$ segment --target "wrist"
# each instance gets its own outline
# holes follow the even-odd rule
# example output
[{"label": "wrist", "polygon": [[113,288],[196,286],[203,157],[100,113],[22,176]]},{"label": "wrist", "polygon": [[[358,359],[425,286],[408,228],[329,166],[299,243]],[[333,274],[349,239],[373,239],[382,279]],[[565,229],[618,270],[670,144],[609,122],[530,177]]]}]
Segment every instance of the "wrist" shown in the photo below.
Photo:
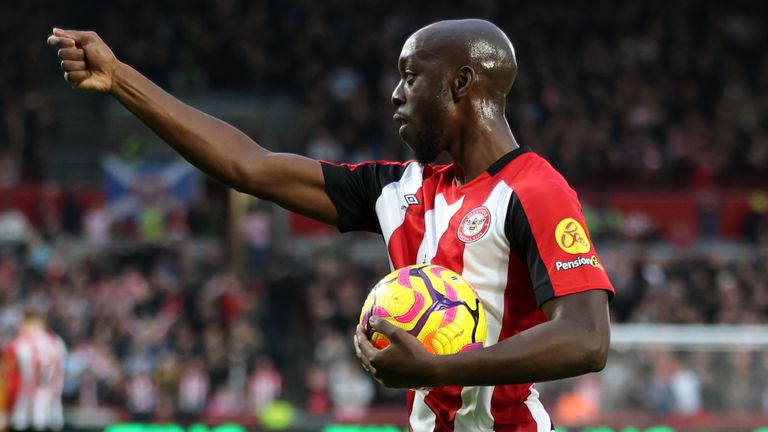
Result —
[{"label": "wrist", "polygon": [[451,384],[445,379],[450,375],[446,372],[447,364],[447,356],[443,355],[427,355],[426,366],[426,371],[424,374],[428,381],[428,387],[441,387]]},{"label": "wrist", "polygon": [[129,71],[129,66],[126,64],[118,60],[115,60],[115,64],[112,71],[110,86],[107,92],[113,96],[117,96],[126,81],[126,76]]}]

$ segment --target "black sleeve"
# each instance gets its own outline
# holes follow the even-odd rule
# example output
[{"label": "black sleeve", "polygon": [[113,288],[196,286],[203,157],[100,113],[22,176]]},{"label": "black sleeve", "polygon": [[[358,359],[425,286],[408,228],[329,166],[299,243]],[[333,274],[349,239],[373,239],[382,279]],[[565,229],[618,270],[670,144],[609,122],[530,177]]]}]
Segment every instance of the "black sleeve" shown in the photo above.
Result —
[{"label": "black sleeve", "polygon": [[388,184],[399,180],[407,165],[399,163],[375,162],[352,165],[345,164],[339,165],[323,162],[321,164],[324,176],[326,192],[335,206],[339,217],[338,229],[342,232],[355,231],[369,231],[381,234],[381,230],[375,209],[376,202],[383,188]]},{"label": "black sleeve", "polygon": [[509,208],[505,225],[505,233],[510,243],[510,247],[515,250],[520,258],[527,265],[538,306],[555,297],[553,286],[545,264],[539,252],[538,246],[531,230],[528,218],[516,193],[513,191],[509,204]]}]

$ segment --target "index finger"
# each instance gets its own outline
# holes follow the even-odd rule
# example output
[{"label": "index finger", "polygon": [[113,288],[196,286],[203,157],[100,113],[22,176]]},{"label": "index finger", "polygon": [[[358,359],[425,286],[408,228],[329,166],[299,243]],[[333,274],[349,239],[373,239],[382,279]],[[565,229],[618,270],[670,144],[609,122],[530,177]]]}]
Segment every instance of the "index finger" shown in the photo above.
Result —
[{"label": "index finger", "polygon": [[56,36],[52,35],[48,37],[47,42],[48,45],[54,48],[62,49],[63,48],[70,48],[75,47],[75,41],[69,38]]}]

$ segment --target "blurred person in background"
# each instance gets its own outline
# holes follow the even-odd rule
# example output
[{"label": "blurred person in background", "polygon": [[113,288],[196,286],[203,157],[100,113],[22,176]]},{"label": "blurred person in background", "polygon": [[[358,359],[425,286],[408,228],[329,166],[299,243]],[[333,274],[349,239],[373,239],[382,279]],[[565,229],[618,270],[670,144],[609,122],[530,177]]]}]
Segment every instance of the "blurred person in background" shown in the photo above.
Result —
[{"label": "blurred person in background", "polygon": [[348,358],[340,358],[332,363],[329,370],[330,394],[332,399],[335,419],[342,422],[360,422],[373,399],[375,390],[372,382],[363,374],[358,365]]},{"label": "blurred person in background", "polygon": [[190,424],[198,421],[205,409],[209,394],[209,380],[205,369],[205,365],[201,359],[197,358],[193,358],[187,360],[182,369],[179,379],[179,385],[177,398],[178,402],[178,412],[180,416],[180,420],[182,424]]},{"label": "blurred person in background", "polygon": [[64,424],[63,416],[62,397],[65,365],[67,352],[63,340],[48,330],[44,319],[41,313],[32,309],[27,309],[19,326],[18,335],[3,349],[0,370],[0,393],[0,429],[6,425],[10,431],[57,431],[62,429]]},{"label": "blurred person in background", "polygon": [[268,256],[267,252],[271,242],[271,235],[272,223],[270,213],[265,210],[261,200],[249,202],[248,214],[241,221],[240,231],[245,240],[247,248],[247,255],[248,271],[252,273],[262,271]]},{"label": "blurred person in background", "polygon": [[600,382],[596,375],[585,375],[574,380],[571,384],[572,388],[559,396],[555,404],[554,409],[561,426],[566,426],[570,427],[575,426],[583,427],[595,423],[599,418],[601,409],[600,392],[601,394]]},{"label": "blurred person in background", "polygon": [[2,193],[0,197],[0,250],[5,250],[15,252],[24,245],[32,234],[32,228],[25,214],[14,205],[10,194],[6,193]]},{"label": "blurred person in background", "polygon": [[646,398],[649,410],[658,415],[680,414],[690,416],[698,414],[701,409],[701,381],[695,372],[684,365],[673,353],[664,351],[653,354],[653,374],[648,387]]},{"label": "blurred person in background", "polygon": [[307,390],[307,395],[305,403],[305,411],[311,415],[319,417],[325,417],[330,414],[332,402],[328,386],[328,382],[329,378],[325,368],[317,365],[311,365],[308,369],[305,375],[305,386]]},{"label": "blurred person in background", "polygon": [[154,378],[151,374],[145,371],[138,371],[131,376],[126,384],[126,400],[128,409],[131,414],[133,421],[142,423],[151,422],[154,417],[158,402],[159,394],[159,390]]},{"label": "blurred person in background", "polygon": [[266,408],[278,399],[281,395],[283,388],[283,378],[279,371],[275,368],[274,362],[265,356],[256,360],[254,369],[248,378],[248,400],[249,404],[248,409],[250,415],[258,415]]}]

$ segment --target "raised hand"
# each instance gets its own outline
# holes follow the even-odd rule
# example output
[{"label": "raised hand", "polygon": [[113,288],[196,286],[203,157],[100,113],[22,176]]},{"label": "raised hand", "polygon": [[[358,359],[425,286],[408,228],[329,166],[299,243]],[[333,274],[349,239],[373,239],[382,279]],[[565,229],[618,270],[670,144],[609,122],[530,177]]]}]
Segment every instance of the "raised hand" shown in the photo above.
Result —
[{"label": "raised hand", "polygon": [[64,73],[64,78],[71,87],[77,89],[102,92],[108,92],[112,89],[115,71],[119,63],[112,51],[100,38],[95,32],[89,31],[62,30],[54,27],[52,35],[47,38],[48,45],[58,50],[58,56],[61,61],[61,68]]}]

